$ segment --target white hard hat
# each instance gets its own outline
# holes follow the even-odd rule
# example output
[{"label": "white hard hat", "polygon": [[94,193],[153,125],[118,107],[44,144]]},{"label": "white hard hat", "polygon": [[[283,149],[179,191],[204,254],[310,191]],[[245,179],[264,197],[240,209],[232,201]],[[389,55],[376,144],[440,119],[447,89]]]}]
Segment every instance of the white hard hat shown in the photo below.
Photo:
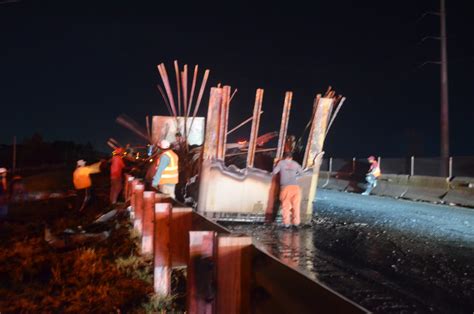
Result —
[{"label": "white hard hat", "polygon": [[164,149],[168,149],[170,146],[170,142],[165,139],[164,139],[162,140],[161,140],[160,144],[160,148]]},{"label": "white hard hat", "polygon": [[7,169],[5,168],[0,168],[0,174],[3,174],[7,172]]},{"label": "white hard hat", "polygon": [[78,160],[77,162],[77,166],[79,167],[82,167],[86,165],[86,161],[81,159],[82,160]]}]

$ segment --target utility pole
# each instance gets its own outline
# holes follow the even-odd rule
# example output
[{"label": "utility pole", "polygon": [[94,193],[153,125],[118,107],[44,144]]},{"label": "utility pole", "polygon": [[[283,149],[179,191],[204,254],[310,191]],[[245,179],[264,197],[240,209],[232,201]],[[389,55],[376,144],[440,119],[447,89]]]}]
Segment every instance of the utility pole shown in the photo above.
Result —
[{"label": "utility pole", "polygon": [[441,60],[441,69],[440,74],[441,82],[441,114],[440,118],[441,132],[441,147],[442,169],[441,167],[442,176],[447,176],[447,161],[449,157],[449,114],[448,91],[448,83],[447,60],[447,48],[446,25],[446,21],[445,0],[440,0],[440,38]]}]

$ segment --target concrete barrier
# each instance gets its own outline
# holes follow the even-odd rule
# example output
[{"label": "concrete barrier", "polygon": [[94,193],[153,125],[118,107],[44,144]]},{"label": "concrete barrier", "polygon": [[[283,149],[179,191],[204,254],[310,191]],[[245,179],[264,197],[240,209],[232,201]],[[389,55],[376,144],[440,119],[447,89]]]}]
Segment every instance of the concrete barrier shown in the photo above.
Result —
[{"label": "concrete barrier", "polygon": [[474,207],[474,178],[462,177],[454,177],[449,184],[449,189],[447,193],[443,198],[443,202],[450,204],[454,204],[463,206]]},{"label": "concrete barrier", "polygon": [[408,199],[418,201],[426,201],[436,203],[441,203],[443,197],[448,191],[449,187],[449,183],[447,179],[442,177],[422,176],[410,176],[408,179],[408,189],[402,197]]},{"label": "concrete barrier", "polygon": [[377,180],[377,186],[372,190],[372,194],[383,196],[388,196],[396,198],[402,197],[407,192],[408,188],[408,175],[387,175],[383,174],[382,177]]},{"label": "concrete barrier", "polygon": [[346,190],[350,183],[350,179],[347,175],[343,174],[331,173],[330,177],[326,184],[323,185],[322,188],[341,191],[345,191]]}]

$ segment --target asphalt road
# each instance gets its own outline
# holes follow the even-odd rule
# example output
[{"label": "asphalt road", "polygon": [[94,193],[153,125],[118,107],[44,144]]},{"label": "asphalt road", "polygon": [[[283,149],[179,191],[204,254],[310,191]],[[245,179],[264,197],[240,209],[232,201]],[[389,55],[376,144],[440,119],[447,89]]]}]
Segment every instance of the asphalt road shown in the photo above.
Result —
[{"label": "asphalt road", "polygon": [[290,266],[298,269],[314,279],[320,281],[375,313],[474,313],[474,209],[407,201],[375,196],[370,196],[326,190],[318,190],[312,227],[295,230],[287,230],[275,225],[268,226],[243,224],[230,226],[234,231],[252,234],[257,245],[274,255]]}]

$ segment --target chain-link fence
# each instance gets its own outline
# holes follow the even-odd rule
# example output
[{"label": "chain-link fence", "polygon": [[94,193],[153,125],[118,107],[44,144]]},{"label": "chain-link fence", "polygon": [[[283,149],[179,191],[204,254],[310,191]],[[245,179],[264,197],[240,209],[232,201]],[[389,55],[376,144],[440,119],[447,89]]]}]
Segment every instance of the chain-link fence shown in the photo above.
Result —
[{"label": "chain-link fence", "polygon": [[[474,177],[474,156],[465,156],[463,157],[451,157],[447,159],[434,157],[430,158],[423,157],[389,158],[379,157],[380,166],[383,173],[388,174],[431,176],[441,177],[444,169],[448,169],[448,177]],[[369,167],[369,164],[366,158],[357,158],[325,158],[322,163],[321,168],[322,171],[328,171],[338,173],[343,173],[357,175],[362,175],[366,173]]]}]

